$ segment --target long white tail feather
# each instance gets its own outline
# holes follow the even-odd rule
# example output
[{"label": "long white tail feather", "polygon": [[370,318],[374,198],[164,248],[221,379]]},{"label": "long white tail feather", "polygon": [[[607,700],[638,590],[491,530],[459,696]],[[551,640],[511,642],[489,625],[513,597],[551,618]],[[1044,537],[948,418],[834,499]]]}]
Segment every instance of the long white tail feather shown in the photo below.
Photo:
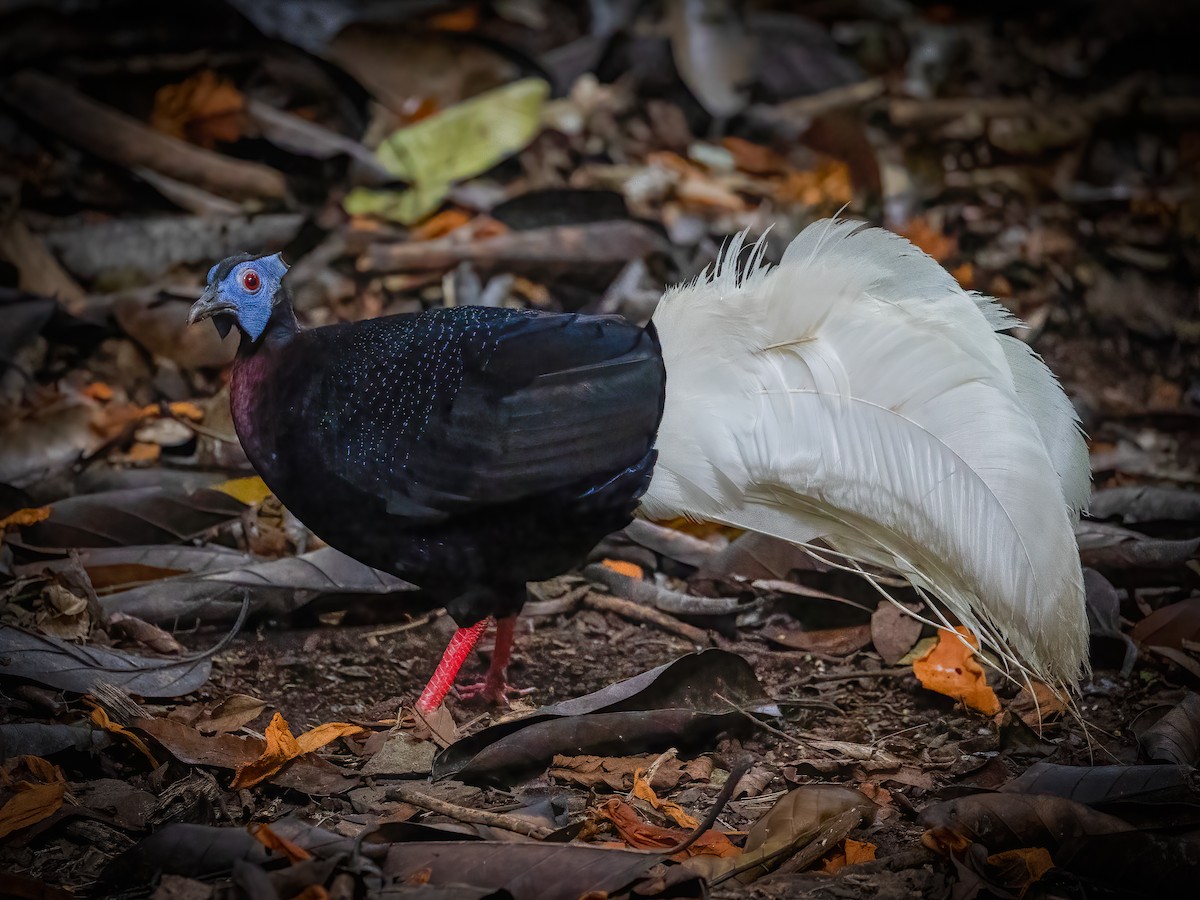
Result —
[{"label": "long white tail feather", "polygon": [[1074,523],[1078,522],[1080,513],[1086,511],[1091,490],[1089,457],[1086,442],[1082,440],[1078,415],[1053,374],[1041,358],[1023,341],[1007,335],[997,335],[1004,350],[1012,372],[1017,395],[1036,423],[1052,463],[1059,476],[1064,498]]},{"label": "long white tail feather", "polygon": [[940,265],[900,237],[853,222],[828,220],[811,225],[790,244],[779,267],[761,267],[762,241],[754,245],[742,274],[737,266],[744,238],[733,239],[711,270],[665,294],[654,317],[667,369],[667,395],[658,441],[659,459],[641,511],[652,519],[685,516],[727,523],[804,545],[819,538],[848,560],[889,568],[935,597],[1002,659],[1051,684],[1075,681],[1086,668],[1087,631],[1080,566],[1072,529],[1088,490],[1088,458],[1073,410],[1054,376],[1023,343],[996,332],[1017,322],[989,298],[968,295]]}]

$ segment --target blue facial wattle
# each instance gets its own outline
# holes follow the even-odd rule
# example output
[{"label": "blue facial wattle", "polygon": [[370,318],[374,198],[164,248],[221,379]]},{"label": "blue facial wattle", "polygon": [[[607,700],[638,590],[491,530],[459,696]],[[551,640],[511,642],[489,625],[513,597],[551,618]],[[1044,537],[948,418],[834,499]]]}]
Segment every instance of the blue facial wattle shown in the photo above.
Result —
[{"label": "blue facial wattle", "polygon": [[[279,254],[270,256],[246,261],[233,266],[216,287],[219,295],[234,305],[238,322],[243,331],[253,340],[258,340],[270,319],[277,295],[281,288],[281,280],[288,268]],[[209,282],[215,277],[219,264],[209,271]]]}]

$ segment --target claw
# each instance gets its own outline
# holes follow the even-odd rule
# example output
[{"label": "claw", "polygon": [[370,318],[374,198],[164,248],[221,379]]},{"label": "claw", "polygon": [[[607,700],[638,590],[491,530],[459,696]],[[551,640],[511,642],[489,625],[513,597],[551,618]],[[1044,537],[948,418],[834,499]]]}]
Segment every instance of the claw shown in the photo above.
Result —
[{"label": "claw", "polygon": [[477,682],[456,686],[452,689],[456,697],[465,702],[475,702],[479,701],[499,707],[508,707],[512,699],[528,695],[534,692],[535,688],[520,688],[510,685],[505,681],[496,682],[491,679],[486,678]]}]

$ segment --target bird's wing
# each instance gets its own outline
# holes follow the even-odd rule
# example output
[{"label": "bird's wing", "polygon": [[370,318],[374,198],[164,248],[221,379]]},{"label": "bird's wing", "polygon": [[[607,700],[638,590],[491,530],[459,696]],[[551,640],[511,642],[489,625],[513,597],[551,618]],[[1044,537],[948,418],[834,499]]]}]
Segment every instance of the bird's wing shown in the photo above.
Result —
[{"label": "bird's wing", "polygon": [[938,598],[990,647],[1010,660],[1014,651],[1034,673],[1050,682],[1073,680],[1086,665],[1087,632],[1080,567],[1071,527],[1088,489],[1088,459],[1071,406],[1049,370],[1023,347],[995,331],[1011,323],[991,301],[967,295],[941,266],[900,237],[853,223],[828,221],[811,225],[791,244],[778,268],[759,267],[761,244],[742,275],[736,269],[740,240],[702,277],[667,294],[655,315],[669,377],[656,471],[642,508],[651,517],[687,515],[749,528],[803,544],[820,537],[849,559],[888,567]]},{"label": "bird's wing", "polygon": [[[655,333],[616,318],[464,308],[440,311],[428,321],[396,324],[413,331],[403,341],[387,338],[385,319],[361,337],[358,373],[333,385],[325,403],[342,411],[333,471],[341,478],[384,499],[390,512],[413,521],[436,521],[481,507],[574,489],[585,493],[650,453],[662,406],[664,374]],[[372,385],[370,402],[350,415],[342,398],[360,398],[362,382]]]}]

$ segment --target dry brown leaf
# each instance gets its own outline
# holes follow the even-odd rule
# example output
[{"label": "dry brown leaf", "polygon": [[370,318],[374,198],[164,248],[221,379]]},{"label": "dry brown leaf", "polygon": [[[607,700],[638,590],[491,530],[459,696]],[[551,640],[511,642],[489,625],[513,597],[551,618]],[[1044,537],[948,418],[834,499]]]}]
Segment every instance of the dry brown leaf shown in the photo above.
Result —
[{"label": "dry brown leaf", "polygon": [[39,781],[15,780],[6,772],[4,783],[13,787],[15,792],[0,809],[0,840],[16,831],[38,823],[57,812],[62,806],[66,791],[65,777],[59,768],[39,757],[25,756],[20,758],[19,765]]},{"label": "dry brown leaf", "polygon": [[236,789],[251,787],[260,783],[281,770],[287,763],[300,756],[312,752],[341,737],[359,734],[367,730],[359,726],[347,723],[325,723],[297,737],[293,735],[288,724],[281,714],[276,712],[264,734],[266,745],[260,757],[237,767],[231,786]]},{"label": "dry brown leaf", "polygon": [[825,858],[820,871],[831,875],[848,865],[854,865],[875,860],[876,856],[876,846],[869,842],[862,842],[846,837],[834,852]]},{"label": "dry brown leaf", "polygon": [[800,628],[771,630],[763,633],[768,640],[791,649],[822,653],[833,656],[846,656],[859,650],[871,643],[872,635],[870,622],[862,624],[833,628],[811,630]]},{"label": "dry brown leaf", "polygon": [[113,734],[120,735],[126,739],[140,752],[146,757],[153,769],[158,769],[159,763],[143,740],[118,723],[112,721],[102,707],[94,706],[90,717],[92,722],[100,728]]},{"label": "dry brown leaf", "polygon": [[0,533],[8,527],[23,527],[32,525],[50,518],[52,506],[45,506],[36,508],[25,508],[17,510],[7,516],[0,518]]},{"label": "dry brown leaf", "polygon": [[[687,837],[687,833],[680,829],[665,828],[642,821],[633,808],[619,799],[614,798],[599,808],[598,814],[612,823],[627,845],[636,849],[668,850]],[[703,833],[679,858],[694,856],[734,857],[740,855],[741,850],[730,842],[725,834],[712,830]]]},{"label": "dry brown leaf", "polygon": [[1134,641],[1143,646],[1163,647],[1177,649],[1182,649],[1185,641],[1190,642],[1200,641],[1200,597],[1195,597],[1161,607],[1137,623],[1132,630],[1131,635]]},{"label": "dry brown leaf", "polygon": [[108,401],[114,398],[114,392],[111,386],[104,382],[100,381],[95,381],[86,386],[81,392],[84,396],[97,401]]},{"label": "dry brown leaf", "polygon": [[640,768],[635,771],[632,795],[648,803],[655,809],[660,811],[678,825],[686,829],[695,829],[700,825],[699,821],[692,816],[676,803],[672,801],[660,799],[654,791],[645,775],[645,770]]},{"label": "dry brown leaf", "polygon": [[41,606],[36,617],[38,627],[43,633],[65,640],[73,640],[85,638],[91,633],[93,622],[86,598],[78,595],[61,583],[51,583],[44,588],[41,599]]},{"label": "dry brown leaf", "polygon": [[[895,604],[890,602],[880,603],[872,615],[870,624],[871,636],[875,649],[887,665],[894,665],[904,658],[913,649],[920,637],[924,624],[913,615],[909,615]],[[923,607],[919,604],[906,604],[905,608],[914,613],[920,612]]]},{"label": "dry brown leaf", "polygon": [[1059,692],[1039,681],[1033,681],[1031,694],[1029,683],[1023,687],[1010,706],[1011,710],[1017,714],[1025,724],[1034,729],[1039,729],[1048,721],[1062,714],[1068,708],[1065,699]]},{"label": "dry brown leaf", "polygon": [[245,122],[245,101],[243,95],[230,80],[219,76],[211,70],[206,69],[178,84],[164,86],[156,92],[151,120],[152,127],[161,132],[211,149],[219,142],[233,143],[241,137]]},{"label": "dry brown leaf", "polygon": [[748,207],[748,203],[734,191],[707,175],[698,173],[682,180],[675,190],[676,197],[682,204],[702,211],[713,210],[736,213],[744,212]]},{"label": "dry brown leaf", "polygon": [[236,731],[255,719],[266,708],[266,701],[244,694],[235,694],[228,697],[205,715],[193,722],[195,726],[202,734],[221,734]]},{"label": "dry brown leaf", "polygon": [[738,169],[747,173],[758,175],[777,174],[785,172],[788,168],[786,159],[771,148],[733,136],[727,136],[721,140],[721,146],[731,154]]},{"label": "dry brown leaf", "polygon": [[956,634],[939,628],[938,643],[913,663],[914,673],[925,688],[961,701],[968,707],[988,715],[994,715],[1001,710],[998,698],[987,683],[984,670],[970,648],[978,648],[978,640],[961,624],[956,630],[967,639],[962,641]]},{"label": "dry brown leaf", "polygon": [[109,615],[108,624],[110,631],[118,631],[125,637],[134,641],[146,648],[163,655],[183,655],[186,649],[169,633],[157,626],[141,619],[118,611]]},{"label": "dry brown leaf", "polygon": [[91,429],[104,443],[113,440],[120,436],[131,426],[142,418],[142,410],[137,404],[121,402],[110,402],[94,410],[90,416],[89,423]]},{"label": "dry brown leaf", "polygon": [[[634,773],[649,766],[657,758],[651,754],[630,757],[572,756],[554,756],[548,775],[554,780],[574,784],[591,789],[605,786],[614,791],[625,792],[632,790]],[[670,791],[682,782],[707,782],[710,778],[713,766],[712,760],[704,756],[685,762],[675,759],[668,759],[659,764],[650,783],[657,791]]]},{"label": "dry brown leaf", "polygon": [[293,864],[307,860],[312,858],[311,854],[303,848],[272,830],[267,823],[250,823],[247,827],[247,831],[260,843],[269,850],[287,858]]},{"label": "dry brown leaf", "polygon": [[995,872],[996,879],[1002,885],[1019,892],[1019,896],[1023,896],[1026,890],[1055,866],[1049,850],[1043,847],[1033,847],[1006,851],[988,856],[986,862]]},{"label": "dry brown leaf", "polygon": [[876,782],[863,782],[857,786],[861,792],[880,807],[880,812],[876,819],[883,819],[885,813],[892,813],[896,811],[891,792]]}]

